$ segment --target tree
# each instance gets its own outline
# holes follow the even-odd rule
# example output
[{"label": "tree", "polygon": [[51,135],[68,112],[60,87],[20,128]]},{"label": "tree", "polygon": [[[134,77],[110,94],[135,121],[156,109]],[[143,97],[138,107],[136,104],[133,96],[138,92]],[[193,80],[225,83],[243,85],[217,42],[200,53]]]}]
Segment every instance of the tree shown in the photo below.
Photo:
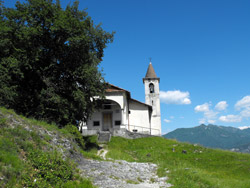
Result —
[{"label": "tree", "polygon": [[78,9],[78,0],[71,5],[67,5],[66,9],[62,9],[59,0],[55,2],[52,0],[26,0],[25,4],[17,1],[15,8],[9,8],[1,7],[0,12],[0,86],[0,104],[13,109],[20,113],[50,122],[54,122],[61,126],[71,123],[75,124],[76,121],[86,120],[93,111],[95,104],[95,96],[103,97],[106,84],[99,69],[100,63],[104,54],[104,49],[108,43],[112,42],[113,38],[113,33],[105,32],[100,25],[96,26],[86,12]]}]

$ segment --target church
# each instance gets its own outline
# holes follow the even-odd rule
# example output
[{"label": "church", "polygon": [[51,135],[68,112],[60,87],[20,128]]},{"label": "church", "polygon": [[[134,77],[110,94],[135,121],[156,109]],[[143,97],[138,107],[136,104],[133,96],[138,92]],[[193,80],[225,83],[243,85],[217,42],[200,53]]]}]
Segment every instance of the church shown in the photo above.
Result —
[{"label": "church", "polygon": [[105,93],[105,100],[100,100],[100,104],[98,107],[89,119],[81,127],[83,135],[95,135],[101,132],[105,132],[116,133],[116,134],[125,131],[150,135],[161,135],[161,114],[160,109],[159,86],[160,78],[156,76],[156,74],[151,62],[150,63],[147,70],[146,76],[143,79],[143,83],[145,87],[145,103],[144,103],[132,98],[130,91],[126,90],[114,85],[110,84]]}]

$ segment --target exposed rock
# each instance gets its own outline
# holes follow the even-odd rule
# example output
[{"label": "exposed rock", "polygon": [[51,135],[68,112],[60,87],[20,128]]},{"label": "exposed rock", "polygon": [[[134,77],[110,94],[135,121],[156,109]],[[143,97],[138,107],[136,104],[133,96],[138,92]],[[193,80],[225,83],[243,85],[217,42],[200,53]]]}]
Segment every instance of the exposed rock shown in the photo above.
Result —
[{"label": "exposed rock", "polygon": [[91,178],[94,184],[100,188],[158,188],[166,188],[171,186],[172,184],[166,183],[167,177],[160,178],[156,175],[157,165],[149,163],[126,162],[121,160],[113,162],[109,161],[99,161],[88,159],[83,159],[77,163],[79,164],[78,168],[82,169],[82,174],[86,177]]}]

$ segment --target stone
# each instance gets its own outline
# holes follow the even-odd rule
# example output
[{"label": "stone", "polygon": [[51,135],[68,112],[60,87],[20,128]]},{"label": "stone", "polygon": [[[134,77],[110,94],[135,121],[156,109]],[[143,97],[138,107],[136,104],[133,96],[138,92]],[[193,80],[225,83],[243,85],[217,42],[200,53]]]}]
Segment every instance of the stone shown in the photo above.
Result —
[{"label": "stone", "polygon": [[183,155],[184,154],[187,154],[187,151],[186,150],[182,150]]}]

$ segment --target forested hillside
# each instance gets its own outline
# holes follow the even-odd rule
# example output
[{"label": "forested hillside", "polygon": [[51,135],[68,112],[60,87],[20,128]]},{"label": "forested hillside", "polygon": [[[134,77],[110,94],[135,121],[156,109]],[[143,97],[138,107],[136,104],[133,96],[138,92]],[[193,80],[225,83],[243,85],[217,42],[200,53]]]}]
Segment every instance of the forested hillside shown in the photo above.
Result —
[{"label": "forested hillside", "polygon": [[250,129],[244,129],[242,130],[237,128],[231,127],[220,126],[212,125],[201,125],[196,127],[190,128],[181,128],[164,135],[165,138],[169,138],[178,140],[179,141],[193,143],[200,144],[206,147],[217,148],[243,152],[250,152]]}]

